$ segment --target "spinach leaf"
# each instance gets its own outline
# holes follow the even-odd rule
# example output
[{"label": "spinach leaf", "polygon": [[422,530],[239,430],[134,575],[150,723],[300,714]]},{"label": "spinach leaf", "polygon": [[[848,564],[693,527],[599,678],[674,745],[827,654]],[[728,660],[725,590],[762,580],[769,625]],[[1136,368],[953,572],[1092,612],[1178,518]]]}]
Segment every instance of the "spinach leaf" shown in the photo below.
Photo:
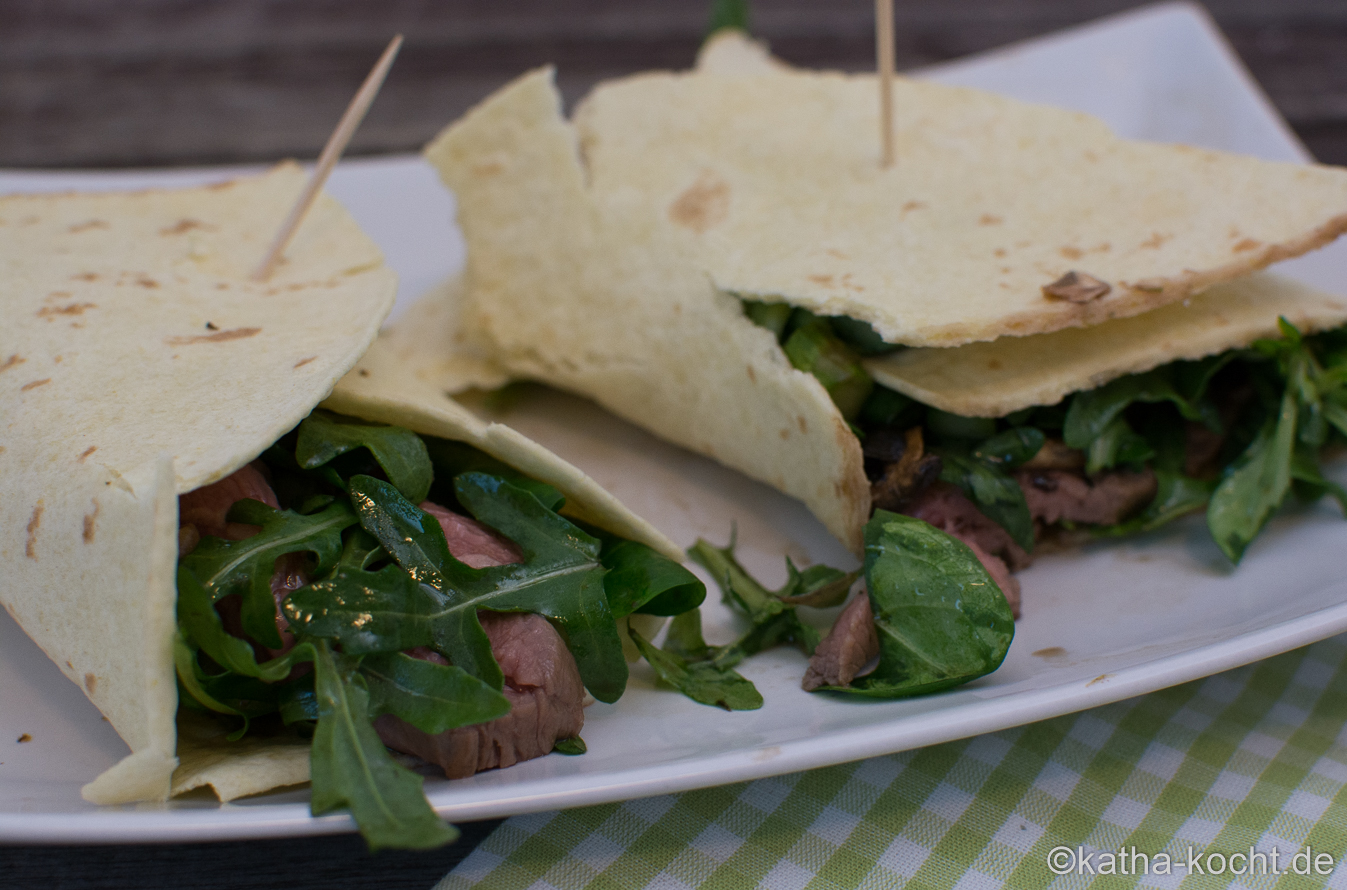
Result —
[{"label": "spinach leaf", "polygon": [[865,571],[881,652],[877,668],[848,687],[822,687],[829,690],[870,697],[891,698],[923,694],[951,688],[996,670],[1004,658],[1014,634],[1014,622],[1004,596],[967,545],[919,520],[879,510],[865,527]]},{"label": "spinach leaf", "polygon": [[1238,563],[1248,546],[1283,500],[1290,484],[1290,470],[1296,436],[1298,405],[1295,392],[1289,388],[1282,397],[1281,407],[1275,422],[1266,425],[1216,488],[1208,505],[1208,524],[1214,540],[1232,562]]},{"label": "spinach leaf", "polygon": [[406,428],[372,423],[315,409],[299,426],[295,458],[302,468],[312,470],[324,466],[340,455],[359,448],[366,448],[388,477],[389,481],[412,502],[418,503],[427,497],[433,477],[433,471],[426,447],[421,438]]},{"label": "spinach leaf", "polygon": [[977,460],[950,448],[942,448],[937,451],[942,461],[941,480],[958,486],[983,514],[1004,528],[1016,543],[1027,551],[1031,551],[1034,544],[1033,522],[1023,492],[1015,478],[1009,475],[998,466]]},{"label": "spinach leaf", "polygon": [[320,713],[311,746],[311,810],[315,816],[348,806],[371,850],[383,848],[426,849],[441,846],[457,838],[458,831],[438,818],[424,796],[421,777],[395,763],[371,724],[370,697],[363,680],[355,670],[356,660],[332,651],[324,640],[315,644],[315,686]]},{"label": "spinach leaf", "polygon": [[706,597],[705,585],[683,566],[663,556],[642,543],[622,539],[596,531],[594,535],[602,541],[601,561],[607,570],[604,580],[605,593],[614,618],[619,619],[635,612],[665,616],[677,615],[699,607]]},{"label": "spinach leaf", "polygon": [[660,679],[699,703],[721,707],[727,710],[755,710],[762,706],[764,700],[753,684],[729,667],[722,667],[704,658],[709,649],[701,639],[699,611],[693,610],[675,618],[669,631],[670,641],[662,650],[647,642],[633,627],[628,630],[634,643]]},{"label": "spinach leaf", "polygon": [[359,669],[367,684],[371,700],[371,714],[389,713],[432,735],[460,727],[496,719],[510,713],[511,703],[498,691],[456,666],[439,664],[409,656],[401,652],[388,652],[366,656],[361,660]]},{"label": "spinach leaf", "polygon": [[[294,552],[311,552],[316,558],[315,575],[325,572],[337,558],[341,549],[341,531],[356,522],[356,516],[346,504],[336,503],[316,514],[307,516],[288,511],[277,511],[255,500],[240,500],[229,511],[229,520],[262,526],[259,533],[240,541],[229,541],[209,536],[203,538],[197,548],[179,560],[199,582],[211,604],[235,593],[242,595],[242,629],[255,640],[273,649],[281,647],[281,640],[275,624],[276,603],[271,590],[271,579],[276,561],[280,556]],[[193,630],[196,641],[204,645],[207,641]]]}]

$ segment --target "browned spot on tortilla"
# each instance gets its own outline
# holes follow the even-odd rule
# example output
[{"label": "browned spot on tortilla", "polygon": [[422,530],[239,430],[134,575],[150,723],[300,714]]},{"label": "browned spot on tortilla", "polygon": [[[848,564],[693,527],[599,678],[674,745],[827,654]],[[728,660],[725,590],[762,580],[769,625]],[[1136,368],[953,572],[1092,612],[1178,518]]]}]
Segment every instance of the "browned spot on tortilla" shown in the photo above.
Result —
[{"label": "browned spot on tortilla", "polygon": [[296,362],[293,367],[297,369],[317,359],[317,355],[304,358]]},{"label": "browned spot on tortilla", "polygon": [[65,663],[67,667],[73,670],[73,664],[68,659]]},{"label": "browned spot on tortilla", "polygon": [[37,536],[44,508],[43,502],[40,498],[33,510],[31,517],[26,529],[27,535],[25,554],[30,559],[37,559],[36,549]]},{"label": "browned spot on tortilla", "polygon": [[135,282],[136,285],[149,289],[159,288],[159,283],[155,280],[146,276],[139,276]]},{"label": "browned spot on tortilla", "polygon": [[51,377],[30,382],[21,387],[21,391],[27,391],[42,386],[51,382]]},{"label": "browned spot on tortilla", "polygon": [[17,738],[17,743],[26,743],[32,741],[32,736],[28,733],[23,733]]},{"label": "browned spot on tortilla", "polygon": [[824,251],[829,255],[838,259],[848,259],[847,255],[841,251],[834,248],[829,248]]},{"label": "browned spot on tortilla", "polygon": [[195,219],[187,218],[183,218],[172,226],[164,228],[160,230],[160,235],[167,236],[180,235],[195,229],[206,230],[212,230],[216,227],[207,224]]},{"label": "browned spot on tortilla", "polygon": [[1053,646],[1034,651],[1031,653],[1034,657],[1047,658],[1059,657],[1067,654],[1067,650],[1058,646]]},{"label": "browned spot on tortilla", "polygon": [[1095,162],[1099,159],[1097,153],[1092,150],[1087,150],[1083,153],[1086,160],[1091,162]]},{"label": "browned spot on tortilla", "polygon": [[87,309],[96,308],[96,304],[87,303],[73,303],[58,307],[42,307],[35,313],[38,317],[50,320],[57,316],[75,316],[82,315]]},{"label": "browned spot on tortilla", "polygon": [[242,327],[204,335],[178,336],[168,338],[164,341],[169,345],[180,346],[201,343],[213,343],[230,341],[252,337],[261,331],[261,327]]},{"label": "browned spot on tortilla", "polygon": [[988,368],[991,370],[999,370],[1003,367],[1001,361],[997,359],[992,359],[988,361]]},{"label": "browned spot on tortilla", "polygon": [[808,425],[806,419],[803,415],[797,415],[797,424],[802,434],[807,434],[808,430]]},{"label": "browned spot on tortilla", "polygon": [[52,291],[44,297],[44,301],[50,302],[64,299],[68,299],[72,296],[71,292],[65,291]]},{"label": "browned spot on tortilla", "polygon": [[996,248],[993,252],[994,256],[999,257],[1004,257],[1007,255],[1007,251],[1003,248]]},{"label": "browned spot on tortilla", "polygon": [[1087,683],[1086,686],[1091,686],[1095,684],[1103,681],[1109,678],[1110,674],[1105,673],[1100,675]]},{"label": "browned spot on tortilla", "polygon": [[25,362],[27,360],[16,354],[11,354],[0,366],[0,373]]},{"label": "browned spot on tortilla", "polygon": [[1244,238],[1233,246],[1232,252],[1238,253],[1256,249],[1262,245],[1262,242],[1251,238]]},{"label": "browned spot on tortilla", "polygon": [[806,277],[808,280],[821,286],[830,287],[835,283],[832,275],[824,274],[812,274]]},{"label": "browned spot on tortilla", "polygon": [[791,432],[788,428],[784,428],[779,431],[779,435],[781,439],[786,440],[790,439]]},{"label": "browned spot on tortilla", "polygon": [[1072,270],[1050,284],[1042,286],[1041,290],[1046,297],[1066,300],[1075,303],[1086,303],[1104,296],[1112,289],[1109,284],[1086,273]]},{"label": "browned spot on tortilla", "polygon": [[83,679],[85,688],[90,695],[94,694],[97,686],[98,679],[94,673],[90,672],[86,672]]},{"label": "browned spot on tortilla", "polygon": [[1068,259],[1078,259],[1083,255],[1083,251],[1073,246],[1064,246],[1058,250],[1062,256]]},{"label": "browned spot on tortilla", "polygon": [[1150,249],[1159,249],[1166,242],[1172,238],[1173,234],[1164,234],[1157,232],[1153,232],[1151,236],[1145,241],[1141,242],[1139,248]]},{"label": "browned spot on tortilla", "polygon": [[71,225],[68,230],[71,233],[78,233],[93,229],[105,229],[109,228],[109,224],[105,221],[97,219],[87,221]]},{"label": "browned spot on tortilla", "polygon": [[747,365],[747,374],[751,382],[756,383],[756,374],[754,369],[751,365]]},{"label": "browned spot on tortilla", "polygon": [[98,273],[90,272],[83,272],[70,277],[75,280],[90,282],[99,280],[100,276]]},{"label": "browned spot on tortilla", "polygon": [[53,362],[57,364],[61,363],[63,360],[63,355],[57,355],[53,357]]},{"label": "browned spot on tortilla", "polygon": [[842,276],[841,283],[842,286],[850,290],[857,292],[863,292],[865,288],[861,285],[855,284],[851,273],[847,273]]},{"label": "browned spot on tortilla", "polygon": [[86,544],[94,542],[96,527],[96,523],[101,507],[96,499],[92,499],[93,509],[92,513],[86,514],[83,518],[83,540]]},{"label": "browned spot on tortilla", "polygon": [[722,222],[728,214],[729,204],[729,185],[709,171],[704,171],[692,185],[674,201],[669,210],[669,218],[675,223],[700,234]]},{"label": "browned spot on tortilla", "polygon": [[504,166],[498,162],[488,162],[475,165],[471,168],[474,175],[481,176],[494,176],[499,174],[504,171]]},{"label": "browned spot on tortilla", "polygon": [[370,373],[367,368],[360,368],[357,372],[359,376],[364,377],[370,377]]},{"label": "browned spot on tortilla", "polygon": [[928,206],[925,202],[914,200],[904,203],[900,209],[904,213],[922,209]]},{"label": "browned spot on tortilla", "polygon": [[232,188],[237,184],[237,180],[227,180],[221,182],[210,184],[204,187],[208,190],[215,191],[224,190]]},{"label": "browned spot on tortilla", "polygon": [[88,448],[80,454],[77,460],[80,462],[82,462],[95,451],[97,450],[97,445]]},{"label": "browned spot on tortilla", "polygon": [[999,216],[988,214],[983,214],[979,220],[979,224],[984,226],[997,225],[1002,223],[1003,219]]}]

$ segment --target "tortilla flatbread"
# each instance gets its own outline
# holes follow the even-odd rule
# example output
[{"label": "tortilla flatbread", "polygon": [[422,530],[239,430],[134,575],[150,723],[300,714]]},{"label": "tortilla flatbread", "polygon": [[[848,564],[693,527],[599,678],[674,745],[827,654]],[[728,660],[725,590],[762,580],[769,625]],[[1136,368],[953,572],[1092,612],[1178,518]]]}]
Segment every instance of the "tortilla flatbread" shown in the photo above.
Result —
[{"label": "tortilla flatbread", "polygon": [[[260,176],[192,190],[0,198],[0,272],[9,284],[0,302],[7,323],[0,340],[0,489],[10,507],[0,535],[0,601],[60,668],[87,693],[130,747],[132,753],[84,788],[85,798],[100,804],[155,800],[209,783],[223,800],[308,780],[308,746],[283,739],[224,743],[217,726],[185,720],[179,737],[174,663],[178,495],[225,477],[256,457],[324,400],[333,409],[468,442],[565,492],[572,514],[681,559],[678,548],[569,464],[504,426],[481,422],[443,395],[443,384],[490,384],[500,372],[470,357],[445,365],[438,339],[416,348],[414,338],[374,338],[395,297],[396,279],[376,247],[337,203],[325,195],[314,205],[271,280],[258,284],[248,276],[307,179],[300,167],[288,163]],[[453,303],[414,307],[412,319],[445,318]],[[359,369],[342,379],[370,348]]]},{"label": "tortilla flatbread", "polygon": [[835,536],[857,551],[870,504],[859,443],[816,378],[790,367],[771,333],[749,322],[736,299],[718,291],[703,273],[682,258],[663,225],[598,207],[587,189],[573,129],[563,116],[550,68],[520,77],[449,128],[425,150],[456,197],[468,246],[467,295],[461,318],[465,336],[492,349],[492,357],[512,372],[587,394],[612,411],[678,444],[708,455],[803,500]]},{"label": "tortilla flatbread", "polygon": [[948,348],[913,348],[864,362],[866,368],[879,383],[938,409],[965,416],[999,417],[1027,407],[1054,404],[1072,392],[1096,388],[1120,376],[1147,371],[1176,360],[1201,358],[1244,346],[1261,337],[1279,337],[1278,318],[1283,317],[1307,334],[1347,324],[1347,298],[1336,297],[1278,275],[1263,272],[1211,287],[1188,300],[1135,316],[1089,327]]},{"label": "tortilla flatbread", "polygon": [[[723,291],[868,321],[890,343],[940,347],[1050,331],[1138,314],[1323,245],[1347,229],[1347,169],[1269,162],[1232,154],[1119,139],[1094,117],[967,89],[898,77],[894,87],[898,163],[886,171],[878,163],[877,89],[873,76],[799,70],[776,65],[727,36],[709,48],[698,71],[654,72],[602,83],[578,106],[574,119],[593,199],[667,228],[678,247]],[[1075,270],[1107,285],[1103,295],[1043,290]]]}]

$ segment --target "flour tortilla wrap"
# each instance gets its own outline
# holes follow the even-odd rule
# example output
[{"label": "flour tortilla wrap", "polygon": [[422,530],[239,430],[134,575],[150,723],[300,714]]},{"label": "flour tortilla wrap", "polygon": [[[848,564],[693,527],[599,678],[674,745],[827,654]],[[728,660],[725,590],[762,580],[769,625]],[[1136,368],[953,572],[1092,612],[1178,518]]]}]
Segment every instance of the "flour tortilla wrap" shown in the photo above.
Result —
[{"label": "flour tortilla wrap", "polygon": [[8,507],[0,534],[0,602],[71,680],[78,683],[130,747],[132,753],[84,788],[85,798],[102,804],[164,799],[170,792],[216,782],[224,799],[307,779],[307,747],[259,741],[223,744],[216,729],[187,723],[180,746],[175,722],[178,696],[171,648],[176,626],[177,495],[222,478],[250,462],[330,395],[336,409],[467,441],[563,489],[582,516],[670,553],[677,549],[575,470],[515,433],[477,421],[433,388],[382,397],[378,385],[402,386],[372,353],[373,376],[355,375],[351,387],[338,383],[370,346],[393,303],[397,282],[376,247],[337,203],[325,195],[315,204],[271,279],[259,284],[248,277],[306,180],[299,167],[286,163],[262,175],[202,188],[124,193],[15,196],[0,199],[3,328],[0,341],[0,488]]},{"label": "flour tortilla wrap", "polygon": [[[802,500],[833,534],[858,553],[871,499],[858,441],[817,380],[791,367],[771,333],[752,324],[741,309],[741,294],[868,320],[892,341],[946,343],[1061,328],[1131,314],[1177,299],[1199,285],[1249,271],[1277,256],[1323,242],[1347,222],[1347,174],[1340,170],[1268,164],[1241,158],[1121,142],[1090,118],[962,90],[907,83],[928,109],[947,102],[974,115],[982,127],[1028,133],[1046,119],[1073,135],[1077,161],[1089,150],[1111,163],[1119,196],[1170,175],[1180,176],[1178,192],[1199,205],[1206,194],[1183,178],[1201,171],[1201,189],[1229,189],[1211,178],[1221,171],[1268,205],[1260,208],[1216,201],[1220,211],[1244,215],[1216,231],[1206,213],[1178,201],[1159,215],[1144,206],[1126,209],[1149,225],[1167,221],[1156,262],[1140,262],[1152,248],[1130,250],[1127,269],[1106,267],[1110,277],[1159,280],[1170,269],[1204,269],[1196,278],[1177,270],[1155,288],[1124,288],[1101,309],[1045,297],[1040,288],[1069,268],[1057,247],[1021,278],[1018,304],[993,282],[993,299],[955,274],[920,291],[893,287],[899,273],[888,267],[836,267],[826,287],[792,271],[833,237],[818,230],[817,219],[870,245],[851,223],[858,213],[877,228],[894,221],[864,196],[879,174],[870,150],[874,123],[848,140],[809,133],[855,123],[854,119],[808,119],[826,107],[851,109],[865,80],[784,70],[749,43],[742,52],[717,40],[699,74],[647,74],[598,88],[570,123],[563,117],[550,70],[521,76],[444,131],[425,151],[457,198],[468,247],[467,285],[460,325],[508,371],[586,394],[616,413],[680,445],[703,453]],[[1285,310],[1312,329],[1341,323],[1341,302],[1267,275],[1211,291],[1196,311],[1222,312],[1222,294],[1260,293],[1237,341],[1212,344],[1212,353],[1276,331],[1276,317]],[[960,233],[1058,222],[1031,201],[1034,212],[981,224],[982,205],[957,185],[966,168],[923,180],[915,156],[883,194],[912,187],[950,192],[949,243],[911,242],[947,255],[943,270],[959,268]],[[1190,353],[1143,344],[1071,373],[1083,385],[1138,369],[1137,350],[1158,364]],[[718,96],[743,83],[773,114],[790,104],[799,142],[783,137],[784,122]],[[1140,225],[1119,207],[1093,215],[1067,203],[1055,209],[1115,233]],[[815,164],[836,174],[843,201],[822,181],[796,189]],[[1235,250],[1227,238],[1234,225],[1248,236],[1255,222],[1261,247]],[[761,188],[747,201],[723,174]],[[777,178],[774,192],[756,178],[757,162]],[[895,300],[915,294],[919,304],[897,312]],[[1133,336],[1105,322],[1098,336]],[[609,107],[638,115],[642,126],[632,125]],[[636,95],[650,100],[646,111],[634,109]]]}]

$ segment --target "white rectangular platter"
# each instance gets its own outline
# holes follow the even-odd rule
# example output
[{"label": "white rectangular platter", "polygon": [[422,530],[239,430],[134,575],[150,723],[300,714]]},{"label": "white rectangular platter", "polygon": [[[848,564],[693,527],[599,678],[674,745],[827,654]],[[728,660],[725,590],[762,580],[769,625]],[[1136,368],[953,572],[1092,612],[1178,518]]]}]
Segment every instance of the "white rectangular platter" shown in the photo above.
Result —
[{"label": "white rectangular platter", "polygon": [[[798,651],[778,650],[754,657],[740,668],[766,697],[762,710],[732,714],[696,704],[656,684],[645,665],[636,665],[628,692],[617,704],[591,706],[583,733],[590,752],[582,757],[553,756],[458,781],[427,780],[429,799],[449,819],[477,819],[652,795],[810,768],[956,739],[1094,706],[1210,674],[1347,630],[1347,524],[1332,504],[1292,508],[1274,520],[1236,571],[1225,562],[1197,516],[1159,534],[1043,557],[1022,575],[1025,608],[1008,659],[997,673],[953,692],[908,701],[860,702],[803,693],[798,686],[806,661]],[[1306,155],[1199,7],[1171,3],[923,72],[923,76],[1094,113],[1123,135],[1239,151],[1275,160],[1304,160]],[[123,808],[95,808],[80,799],[79,787],[124,755],[126,748],[97,711],[5,614],[0,616],[0,842],[83,842],[197,840],[307,834],[351,830],[348,816],[310,817],[303,788],[221,805],[208,796]],[[700,536],[722,544],[737,523],[741,561],[771,585],[784,579],[783,557],[850,567],[856,563],[798,503],[709,461],[658,441],[584,401],[538,388],[528,391],[503,419],[581,467],[685,547]],[[381,245],[402,280],[399,307],[463,264],[463,245],[452,223],[453,201],[419,157],[343,162],[329,186]],[[0,192],[139,187],[222,179],[238,170],[0,174]],[[1280,268],[1320,287],[1347,294],[1347,244]],[[734,617],[712,600],[704,609],[709,639],[725,643],[737,632]]]}]

